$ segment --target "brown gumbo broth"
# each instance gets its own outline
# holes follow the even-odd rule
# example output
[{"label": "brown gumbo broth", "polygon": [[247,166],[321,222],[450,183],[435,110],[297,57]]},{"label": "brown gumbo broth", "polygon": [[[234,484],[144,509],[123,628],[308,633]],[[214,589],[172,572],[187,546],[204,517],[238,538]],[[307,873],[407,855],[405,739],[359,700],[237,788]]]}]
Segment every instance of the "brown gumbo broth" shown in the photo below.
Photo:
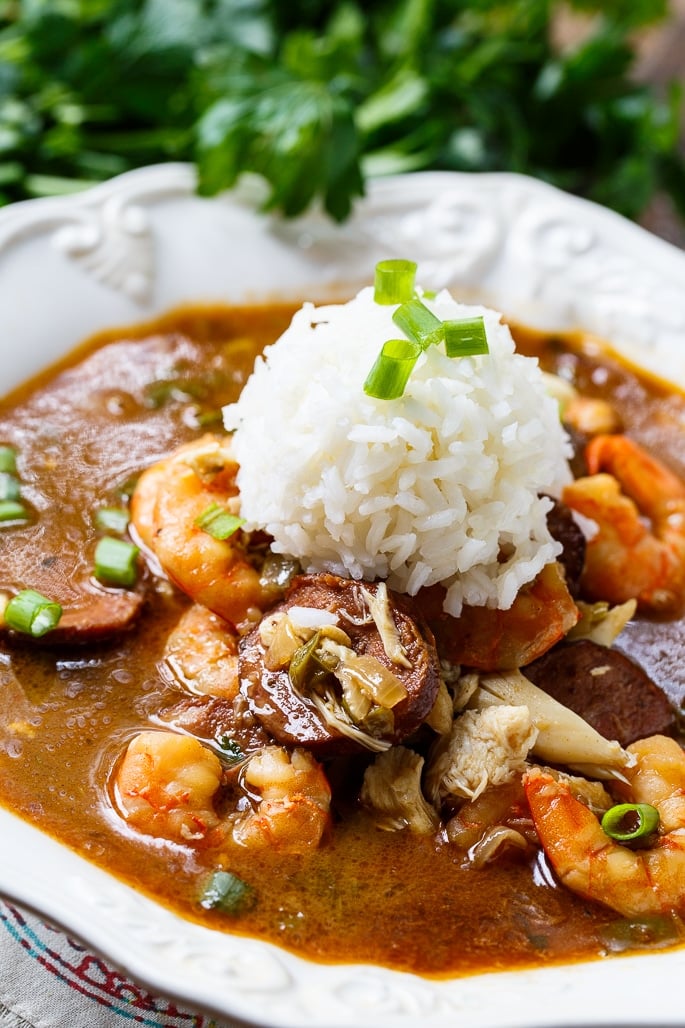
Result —
[{"label": "brown gumbo broth", "polygon": [[[380,831],[356,801],[362,771],[358,760],[341,760],[329,771],[334,793],[334,827],[319,849],[295,856],[246,849],[228,841],[219,851],[169,843],[132,831],[115,810],[110,786],[112,771],[127,742],[182,698],[182,690],[160,666],[165,639],[190,601],[167,583],[146,573],[121,617],[126,628],[114,639],[99,641],[95,634],[82,645],[13,638],[0,647],[0,799],[4,805],[114,874],[190,918],[218,928],[267,939],[315,960],[368,962],[435,976],[576,959],[641,946],[669,945],[679,941],[679,925],[662,917],[633,922],[560,888],[541,851],[507,855],[478,871],[442,836]],[[99,506],[120,506],[130,495],[137,473],[178,445],[220,425],[219,408],[236,399],[259,350],[279,335],[292,314],[286,306],[269,308],[189,310],[132,331],[98,337],[58,369],[45,374],[0,403],[0,443],[17,448],[22,495],[31,512],[30,522],[0,530],[0,590],[10,593],[31,586],[94,619],[104,590],[91,581],[93,552],[99,534],[92,519]],[[685,400],[585,344],[581,337],[562,339],[517,331],[520,349],[538,355],[546,368],[565,374],[585,395],[611,396],[628,432],[685,475]],[[639,662],[679,709],[685,697],[683,621],[631,621],[618,646]],[[217,867],[232,871],[253,887],[256,903],[238,916],[203,910],[199,903],[202,880]]]}]

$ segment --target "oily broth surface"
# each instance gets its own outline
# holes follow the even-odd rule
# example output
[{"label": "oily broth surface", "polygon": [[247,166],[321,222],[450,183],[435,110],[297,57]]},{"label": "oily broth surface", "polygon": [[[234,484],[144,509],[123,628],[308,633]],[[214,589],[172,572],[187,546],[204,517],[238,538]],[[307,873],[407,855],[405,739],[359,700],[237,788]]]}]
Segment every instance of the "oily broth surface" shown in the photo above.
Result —
[{"label": "oily broth surface", "polygon": [[[79,589],[89,588],[95,539],[92,514],[99,506],[120,505],[141,469],[175,446],[216,425],[221,405],[236,398],[253,365],[256,354],[282,331],[292,315],[292,307],[282,305],[258,309],[185,311],[130,331],[105,333],[81,347],[62,364],[0,401],[0,440],[17,448],[22,493],[37,514],[32,524],[0,532],[1,589],[31,586],[25,579],[28,553],[54,578],[55,593],[68,602]],[[185,605],[185,599],[170,589],[160,589],[152,599],[155,614],[116,642],[96,646],[49,649],[49,644],[0,646],[0,790],[5,804],[33,819],[74,847],[88,849],[102,833],[102,771],[152,713],[175,698],[156,668],[166,637]],[[115,850],[121,839],[114,837],[106,844]],[[90,821],[90,808],[97,808],[96,824]]]},{"label": "oily broth surface", "polygon": [[[617,916],[557,889],[543,858],[506,860],[480,873],[463,867],[463,855],[436,840],[378,831],[338,788],[335,830],[318,852],[299,857],[258,854],[230,845],[218,855],[145,838],[129,830],[115,813],[106,781],[126,742],[158,712],[183,696],[160,672],[158,665],[167,635],[188,601],[163,584],[155,589],[137,627],[116,642],[88,647],[52,648],[46,643],[3,646],[0,652],[0,801],[90,859],[194,920],[277,942],[314,959],[371,962],[427,974],[452,974],[575,959],[622,946]],[[237,396],[259,349],[286,327],[291,311],[284,308],[188,311],[132,332],[107,335],[79,352],[79,358],[0,403],[0,441],[18,447],[23,490],[39,516],[33,525],[0,533],[4,587],[32,585],[20,580],[22,547],[51,562],[56,582],[69,591],[87,580],[95,537],[91,512],[100,505],[117,503],[139,469],[212,425],[212,414]],[[639,385],[624,371],[521,332],[522,347],[539,352],[550,367],[576,360],[573,372],[584,391],[602,393],[609,377],[628,427],[685,471],[682,431],[685,409],[684,399]],[[203,912],[197,902],[200,878],[218,865],[235,872],[256,888],[256,907],[239,918]],[[680,704],[684,683],[671,674],[668,654],[683,634],[682,623],[634,626],[627,643],[639,660],[646,653],[655,666],[648,669]],[[335,780],[358,783],[361,769],[352,762],[335,767]],[[659,939],[658,925],[637,936],[648,943]],[[652,634],[666,655],[649,648]]]}]

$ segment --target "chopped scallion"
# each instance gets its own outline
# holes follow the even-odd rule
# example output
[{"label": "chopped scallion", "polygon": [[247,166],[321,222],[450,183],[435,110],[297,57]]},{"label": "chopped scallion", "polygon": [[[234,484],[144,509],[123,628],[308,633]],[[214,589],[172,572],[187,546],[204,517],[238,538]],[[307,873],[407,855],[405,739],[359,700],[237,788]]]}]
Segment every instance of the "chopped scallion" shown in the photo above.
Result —
[{"label": "chopped scallion", "polygon": [[202,891],[199,902],[204,909],[211,910],[218,910],[224,913],[237,914],[246,910],[253,906],[256,898],[253,888],[236,875],[230,872],[220,870],[213,873]]},{"label": "chopped scallion", "polygon": [[227,735],[223,735],[218,741],[223,755],[225,755],[226,759],[233,763],[237,763],[245,759],[245,755],[239,744],[232,738]]},{"label": "chopped scallion", "polygon": [[381,305],[392,305],[402,303],[410,299],[414,294],[414,285],[417,266],[413,261],[397,259],[389,259],[377,263],[375,268],[374,297],[375,302]]},{"label": "chopped scallion", "polygon": [[410,299],[399,307],[393,314],[393,320],[411,340],[425,349],[430,345],[440,343],[444,337],[444,330],[442,321],[438,318],[418,299]]},{"label": "chopped scallion", "polygon": [[103,507],[96,510],[94,518],[96,527],[102,530],[115,532],[123,534],[127,529],[129,522],[129,513],[125,508],[115,507]]},{"label": "chopped scallion", "polygon": [[225,540],[237,531],[244,523],[244,519],[232,514],[224,509],[217,503],[211,503],[195,520],[195,525],[217,540]]},{"label": "chopped scallion", "polygon": [[7,500],[11,500],[15,501],[20,499],[20,483],[17,477],[12,473],[0,471],[0,501]]},{"label": "chopped scallion", "polygon": [[611,807],[603,816],[601,823],[602,828],[607,835],[618,842],[632,842],[645,840],[656,831],[659,825],[660,819],[658,810],[650,804],[642,803],[623,803]]},{"label": "chopped scallion", "polygon": [[604,945],[612,952],[623,952],[637,949],[676,944],[681,937],[679,929],[677,916],[670,914],[657,914],[630,917],[610,922],[599,932]]},{"label": "chopped scallion", "polygon": [[27,589],[20,592],[11,599],[5,608],[3,616],[6,624],[11,628],[17,631],[28,634],[37,639],[56,627],[62,615],[62,606],[36,591],[31,589]]},{"label": "chopped scallion", "polygon": [[0,500],[0,522],[24,521],[28,519],[29,515],[27,510],[23,504],[15,500],[6,499],[8,500]]},{"label": "chopped scallion", "polygon": [[0,448],[0,472],[16,475],[17,470],[16,457],[16,451],[13,447],[6,445],[2,445]]},{"label": "chopped scallion", "polygon": [[136,487],[139,476],[138,473],[130,476],[117,487],[116,491],[122,502],[126,502],[130,500]]},{"label": "chopped scallion", "polygon": [[95,578],[103,584],[128,587],[133,586],[136,582],[138,570],[137,561],[139,550],[134,544],[124,540],[110,537],[105,537],[99,540],[95,550],[94,569]]},{"label": "chopped scallion", "polygon": [[196,408],[195,413],[195,424],[199,427],[208,427],[216,425],[221,425],[223,421],[223,415],[221,410],[213,409],[204,409]]},{"label": "chopped scallion", "polygon": [[470,356],[489,353],[489,349],[485,329],[484,320],[482,316],[472,318],[446,321],[443,323],[445,343],[445,350],[448,357]]},{"label": "chopped scallion", "polygon": [[145,390],[145,404],[148,408],[155,409],[163,408],[172,401],[181,402],[187,402],[193,398],[193,390],[189,384],[175,378],[155,381],[148,384]]},{"label": "chopped scallion", "polygon": [[364,383],[364,391],[367,395],[381,399],[394,399],[402,396],[412,370],[422,350],[418,343],[405,339],[392,339],[385,342],[378,357]]}]

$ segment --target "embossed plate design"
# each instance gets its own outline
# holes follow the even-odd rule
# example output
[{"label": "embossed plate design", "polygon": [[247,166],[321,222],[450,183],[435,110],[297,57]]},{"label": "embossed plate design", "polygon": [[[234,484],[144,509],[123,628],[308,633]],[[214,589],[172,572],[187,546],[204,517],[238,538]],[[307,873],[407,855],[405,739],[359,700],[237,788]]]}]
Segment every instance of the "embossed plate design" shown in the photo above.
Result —
[{"label": "embossed plate design", "polygon": [[[378,180],[343,228],[315,214],[289,224],[255,214],[256,189],[251,185],[212,201],[196,198],[191,167],[171,164],[141,169],[77,196],[20,203],[0,211],[0,356],[0,392],[7,390],[99,329],[140,321],[187,302],[235,301],[288,297],[317,299],[346,294],[369,280],[377,259],[407,255],[419,261],[419,280],[429,289],[449,284],[460,299],[478,298],[529,324],[556,329],[580,327],[607,339],[622,353],[685,387],[685,255],[608,211],[521,176],[429,173]],[[682,999],[672,992],[685,974],[685,950],[536,970],[433,981],[369,966],[317,965],[255,940],[220,934],[182,920],[0,808],[0,893],[67,928],[152,989],[222,1017],[281,1028],[440,1028],[457,1024],[474,1028],[538,1028],[575,1025],[683,1025]]]}]

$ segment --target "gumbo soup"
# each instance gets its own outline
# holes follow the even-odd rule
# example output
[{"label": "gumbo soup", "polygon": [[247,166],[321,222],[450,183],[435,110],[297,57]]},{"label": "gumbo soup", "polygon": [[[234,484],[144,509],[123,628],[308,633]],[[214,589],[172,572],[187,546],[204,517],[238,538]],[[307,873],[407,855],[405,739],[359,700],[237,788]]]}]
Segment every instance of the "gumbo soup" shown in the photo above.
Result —
[{"label": "gumbo soup", "polygon": [[681,665],[685,579],[685,403],[681,394],[643,376],[583,336],[552,336],[504,326],[495,313],[413,290],[406,294],[363,293],[346,305],[182,310],[147,326],[100,336],[0,403],[0,588],[4,612],[0,658],[0,799],[5,806],[183,916],[222,930],[267,939],[313,960],[363,962],[438,976],[573,960],[682,942],[685,901],[685,765],[676,719],[685,694]]}]

